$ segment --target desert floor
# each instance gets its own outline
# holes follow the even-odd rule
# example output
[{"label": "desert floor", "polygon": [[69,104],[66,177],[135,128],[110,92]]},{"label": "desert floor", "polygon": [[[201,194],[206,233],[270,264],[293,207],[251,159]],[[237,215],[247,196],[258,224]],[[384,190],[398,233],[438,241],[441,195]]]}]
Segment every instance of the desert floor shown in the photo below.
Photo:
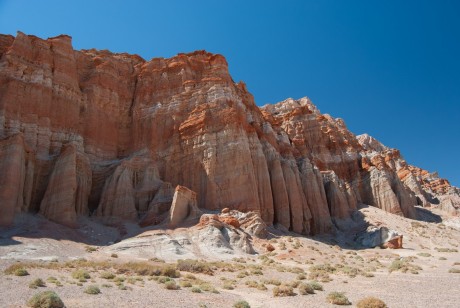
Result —
[{"label": "desert floor", "polygon": [[[404,235],[404,248],[395,250],[375,248],[371,249],[353,249],[351,241],[353,233],[351,229],[339,237],[302,237],[291,234],[272,234],[267,240],[255,239],[253,244],[258,253],[253,255],[237,253],[226,255],[221,258],[202,256],[195,269],[186,268],[175,273],[176,261],[181,258],[180,251],[161,246],[165,243],[152,240],[164,233],[189,232],[185,230],[141,230],[132,225],[124,226],[126,235],[121,239],[117,228],[107,227],[90,220],[84,221],[80,229],[74,230],[64,228],[36,217],[24,216],[13,228],[1,230],[0,235],[0,307],[27,307],[28,300],[39,291],[54,290],[68,307],[232,307],[238,301],[245,300],[253,307],[335,307],[325,299],[331,291],[343,292],[354,307],[360,299],[370,296],[380,298],[390,307],[460,307],[460,241],[459,220],[451,219],[435,223],[416,221],[388,214],[375,208],[368,207],[359,210],[367,222],[397,230]],[[298,285],[316,280],[324,289],[303,296]],[[294,296],[273,296],[277,284],[291,286]],[[28,284],[40,277],[45,283],[45,287],[31,288]],[[95,295],[84,293],[90,285],[97,285],[101,292]],[[85,279],[72,277],[77,269],[91,276]],[[29,275],[17,276],[13,271],[18,268],[24,268]],[[269,253],[266,248],[269,243],[276,249]],[[178,289],[166,289],[176,284]]]}]

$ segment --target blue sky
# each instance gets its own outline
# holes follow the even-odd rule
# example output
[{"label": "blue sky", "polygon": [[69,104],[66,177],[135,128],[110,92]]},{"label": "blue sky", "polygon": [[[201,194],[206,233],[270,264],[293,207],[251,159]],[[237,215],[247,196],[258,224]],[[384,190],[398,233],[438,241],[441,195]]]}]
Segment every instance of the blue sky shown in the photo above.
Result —
[{"label": "blue sky", "polygon": [[75,49],[90,48],[107,49],[117,52],[137,53],[146,59],[154,57],[169,57],[178,53],[202,49],[223,54],[227,59],[233,79],[245,81],[258,105],[277,102],[288,97],[299,98],[308,95],[322,112],[343,118],[351,131],[357,134],[367,132],[389,146],[399,148],[408,162],[432,171],[436,171],[460,187],[460,169],[458,161],[460,144],[460,1],[400,1],[396,0],[380,1],[327,1],[199,1],[113,1],[46,1],[0,0],[0,33],[15,34],[17,30],[45,38],[63,33],[71,35]]}]

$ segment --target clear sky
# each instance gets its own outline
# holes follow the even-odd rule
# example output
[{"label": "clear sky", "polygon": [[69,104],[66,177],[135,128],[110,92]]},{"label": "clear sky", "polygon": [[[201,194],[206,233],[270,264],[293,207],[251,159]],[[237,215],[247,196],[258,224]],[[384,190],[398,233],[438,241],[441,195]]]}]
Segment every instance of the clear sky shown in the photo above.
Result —
[{"label": "clear sky", "polygon": [[173,1],[108,1],[46,1],[0,0],[0,33],[15,34],[17,30],[45,38],[63,33],[71,35],[75,49],[94,48],[139,54],[147,60],[153,57],[169,57],[178,53],[202,49],[223,54],[227,59],[233,79],[245,81],[258,105],[277,102],[288,97],[299,98],[308,95],[322,112],[343,118],[352,132],[359,134],[366,132],[380,140],[386,145],[400,149],[407,162],[435,172],[460,187],[460,1],[454,0],[427,1],[373,0],[299,1],[199,1]]}]

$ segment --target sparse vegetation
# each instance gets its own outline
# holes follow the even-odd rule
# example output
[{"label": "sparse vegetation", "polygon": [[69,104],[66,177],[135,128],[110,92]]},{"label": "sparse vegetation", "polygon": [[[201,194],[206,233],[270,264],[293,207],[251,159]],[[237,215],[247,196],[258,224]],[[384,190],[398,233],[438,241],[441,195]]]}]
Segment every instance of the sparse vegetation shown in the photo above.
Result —
[{"label": "sparse vegetation", "polygon": [[306,279],[306,275],[302,273],[300,274],[298,274],[297,277],[298,280],[305,280]]},{"label": "sparse vegetation", "polygon": [[90,246],[86,246],[85,248],[86,252],[92,253],[93,252],[97,251],[98,249],[96,247]]},{"label": "sparse vegetation", "polygon": [[39,287],[46,287],[46,285],[44,281],[42,279],[38,278],[34,280],[29,284],[29,288],[36,289]]},{"label": "sparse vegetation", "polygon": [[81,281],[86,281],[86,280],[91,278],[91,277],[87,271],[82,269],[80,269],[75,271],[71,274],[73,278],[78,280]]},{"label": "sparse vegetation", "polygon": [[166,289],[169,290],[178,290],[179,288],[179,286],[174,282],[176,281],[170,280],[172,281],[168,281],[164,284]]},{"label": "sparse vegetation", "polygon": [[419,266],[415,265],[410,262],[410,259],[397,259],[399,260],[394,260],[391,264],[389,268],[390,273],[394,271],[400,271],[404,273],[409,272],[413,274],[418,274],[418,271],[423,269]]},{"label": "sparse vegetation", "polygon": [[460,269],[458,268],[451,268],[449,271],[449,273],[460,273]]},{"label": "sparse vegetation", "polygon": [[317,265],[311,266],[309,270],[310,270],[309,279],[318,280],[322,282],[328,282],[332,280],[329,275],[335,273],[337,270],[337,268],[331,265],[326,263],[326,264]]},{"label": "sparse vegetation", "polygon": [[277,286],[274,288],[273,289],[273,295],[276,297],[282,297],[291,296],[295,296],[295,294],[292,287],[288,286],[280,285],[282,286]]},{"label": "sparse vegetation", "polygon": [[116,253],[112,253],[111,256],[113,258],[118,258],[118,255]]},{"label": "sparse vegetation", "polygon": [[235,288],[233,284],[231,282],[227,281],[225,281],[222,287],[223,289],[232,290]]},{"label": "sparse vegetation", "polygon": [[279,286],[281,285],[281,281],[276,279],[271,279],[269,280],[265,280],[263,281],[265,284]]},{"label": "sparse vegetation", "polygon": [[343,292],[332,292],[328,294],[327,298],[326,298],[328,302],[337,305],[351,305],[351,303],[348,299]]},{"label": "sparse vegetation", "polygon": [[192,283],[190,281],[186,280],[183,280],[179,282],[179,284],[181,287],[188,288],[192,287]]},{"label": "sparse vegetation", "polygon": [[17,276],[28,276],[29,274],[27,270],[22,268],[18,268],[20,269],[16,269],[14,272],[14,275]]},{"label": "sparse vegetation", "polygon": [[191,288],[191,292],[196,293],[200,293],[203,291],[198,287],[196,286]]},{"label": "sparse vegetation", "polygon": [[427,257],[431,257],[432,255],[430,253],[422,252],[421,253],[417,253],[418,256]]},{"label": "sparse vegetation", "polygon": [[92,285],[88,286],[85,290],[84,293],[94,295],[100,294],[101,292],[98,286],[94,285]]},{"label": "sparse vegetation", "polygon": [[177,268],[179,271],[183,271],[195,273],[202,273],[206,274],[211,275],[213,274],[213,270],[211,268],[207,263],[196,260],[186,259],[184,260],[179,260],[177,264]]},{"label": "sparse vegetation", "polygon": [[366,297],[368,298],[361,299],[357,304],[357,308],[387,308],[387,305],[381,300],[377,298],[373,297]]},{"label": "sparse vegetation", "polygon": [[101,278],[106,279],[112,279],[116,277],[113,273],[109,272],[102,272],[100,276]]},{"label": "sparse vegetation", "polygon": [[172,280],[170,277],[164,276],[160,276],[157,280],[158,283],[162,283],[163,284],[169,281],[173,281]]},{"label": "sparse vegetation", "polygon": [[56,293],[52,291],[44,291],[36,294],[27,302],[28,306],[34,308],[61,308],[65,307],[64,303],[62,301]]},{"label": "sparse vegetation", "polygon": [[445,248],[440,248],[436,247],[435,250],[439,252],[448,253],[454,253],[459,251],[457,249]]},{"label": "sparse vegetation", "polygon": [[314,290],[319,291],[323,291],[323,287],[319,282],[315,281],[310,281],[309,284]]},{"label": "sparse vegetation", "polygon": [[312,286],[310,284],[306,283],[300,283],[298,287],[299,294],[304,295],[310,294],[314,294],[314,290]]},{"label": "sparse vegetation", "polygon": [[250,308],[250,307],[249,303],[243,300],[237,302],[232,306],[235,308]]}]

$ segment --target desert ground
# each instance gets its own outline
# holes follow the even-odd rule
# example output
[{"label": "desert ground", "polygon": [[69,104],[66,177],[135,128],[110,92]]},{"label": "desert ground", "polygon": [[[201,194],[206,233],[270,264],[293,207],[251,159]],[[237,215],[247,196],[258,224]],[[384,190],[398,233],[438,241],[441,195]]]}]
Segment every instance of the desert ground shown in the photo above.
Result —
[{"label": "desert ground", "polygon": [[[363,207],[358,212],[361,221],[334,235],[306,237],[270,228],[267,239],[251,239],[255,254],[247,254],[236,250],[214,251],[211,247],[208,254],[196,245],[206,245],[206,241],[199,243],[193,237],[193,228],[164,229],[160,228],[140,228],[134,224],[104,225],[91,218],[81,219],[79,229],[69,229],[35,216],[25,214],[19,217],[13,227],[0,230],[0,307],[25,307],[34,294],[47,290],[55,291],[67,307],[231,307],[244,300],[252,307],[336,307],[326,299],[331,292],[343,292],[353,307],[362,299],[371,296],[381,299],[389,307],[460,307],[460,261],[460,218],[446,218],[434,210],[417,208],[421,222],[390,214],[373,207]],[[403,234],[403,249],[358,248],[353,241],[357,228],[365,224],[388,227]],[[36,286],[39,277],[45,286]],[[90,292],[96,288],[101,292]]]}]

